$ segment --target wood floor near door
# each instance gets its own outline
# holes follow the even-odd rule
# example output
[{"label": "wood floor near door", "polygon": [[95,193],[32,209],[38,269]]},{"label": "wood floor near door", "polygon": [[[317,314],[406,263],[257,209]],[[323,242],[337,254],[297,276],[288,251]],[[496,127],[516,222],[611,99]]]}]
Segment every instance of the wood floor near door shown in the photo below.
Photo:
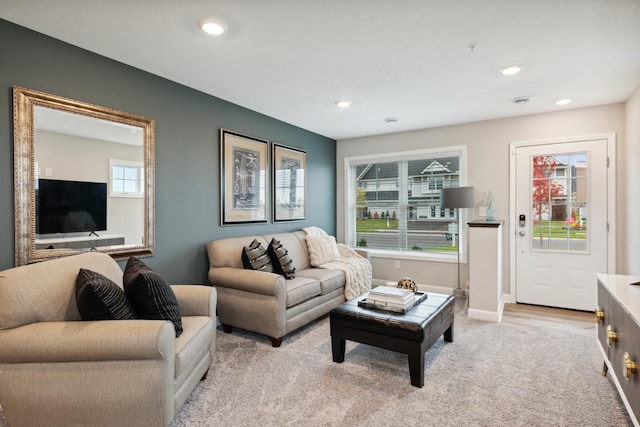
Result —
[{"label": "wood floor near door", "polygon": [[594,313],[575,310],[571,310],[540,306],[524,304],[514,304],[510,303],[505,305],[503,313],[502,321],[510,323],[532,325],[539,324],[572,332],[581,333],[595,336],[596,325]]}]

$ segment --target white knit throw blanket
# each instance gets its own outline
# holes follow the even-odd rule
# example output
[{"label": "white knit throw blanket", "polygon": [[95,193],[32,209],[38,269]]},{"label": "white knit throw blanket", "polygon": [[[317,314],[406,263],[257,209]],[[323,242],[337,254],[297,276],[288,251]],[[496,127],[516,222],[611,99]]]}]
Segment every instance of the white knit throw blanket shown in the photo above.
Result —
[{"label": "white knit throw blanket", "polygon": [[[370,290],[372,282],[372,268],[369,260],[361,256],[354,250],[343,244],[338,243],[337,246],[340,257],[326,263],[317,266],[318,268],[339,270],[344,272],[345,276],[345,287],[344,294],[346,299],[350,300]],[[314,236],[324,236],[329,237],[325,231],[317,227],[308,227],[303,229],[307,235]],[[309,248],[310,251],[315,248]]]}]

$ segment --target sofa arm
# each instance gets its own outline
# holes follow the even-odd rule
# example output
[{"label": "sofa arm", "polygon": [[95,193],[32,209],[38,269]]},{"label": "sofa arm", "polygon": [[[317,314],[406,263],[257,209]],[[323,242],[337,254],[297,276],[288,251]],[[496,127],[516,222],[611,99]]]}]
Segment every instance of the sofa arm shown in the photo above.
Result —
[{"label": "sofa arm", "polygon": [[178,301],[180,313],[181,316],[203,316],[216,317],[217,294],[215,288],[204,285],[170,285]]},{"label": "sofa arm", "polygon": [[222,287],[231,288],[248,292],[286,298],[286,285],[284,277],[275,273],[271,273],[253,270],[228,267],[216,267],[210,269],[208,275],[209,282],[213,285]]},{"label": "sofa arm", "polygon": [[38,363],[61,362],[130,360],[169,359],[172,366],[175,355],[175,330],[171,322],[159,320],[108,320],[98,321],[38,322],[7,330],[0,330],[0,363]]},{"label": "sofa arm", "polygon": [[351,257],[355,255],[358,255],[370,261],[370,251],[361,247],[357,247],[353,248],[347,245],[342,243],[338,243],[337,246],[341,257]]},{"label": "sofa arm", "polygon": [[370,260],[370,251],[367,249],[358,248],[354,248],[355,252],[359,255],[366,259]]}]

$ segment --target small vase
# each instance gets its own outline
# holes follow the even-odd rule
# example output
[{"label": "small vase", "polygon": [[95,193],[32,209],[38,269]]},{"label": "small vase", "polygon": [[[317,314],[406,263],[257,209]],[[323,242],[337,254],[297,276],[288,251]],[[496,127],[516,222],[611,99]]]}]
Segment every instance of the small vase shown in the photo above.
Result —
[{"label": "small vase", "polygon": [[489,221],[495,221],[496,219],[495,214],[496,216],[496,209],[494,199],[493,201],[492,191],[489,191],[488,196],[488,203],[486,207],[486,220]]}]

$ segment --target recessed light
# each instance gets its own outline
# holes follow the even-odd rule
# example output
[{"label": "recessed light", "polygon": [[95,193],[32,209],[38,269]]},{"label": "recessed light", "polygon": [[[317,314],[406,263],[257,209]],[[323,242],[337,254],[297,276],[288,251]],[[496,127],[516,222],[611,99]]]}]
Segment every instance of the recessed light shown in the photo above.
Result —
[{"label": "recessed light", "polygon": [[563,98],[565,99],[559,99],[555,101],[555,104],[559,106],[567,105],[567,104],[571,103],[572,100],[567,98]]},{"label": "recessed light", "polygon": [[334,103],[340,108],[346,108],[350,106],[351,105],[351,101],[345,100],[339,100]]},{"label": "recessed light", "polygon": [[514,103],[520,105],[529,103],[532,99],[531,97],[527,96],[523,96],[521,97],[515,98],[511,101]]},{"label": "recessed light", "polygon": [[500,69],[500,73],[504,75],[514,75],[522,71],[523,67],[521,66],[513,65],[515,66],[511,66]]},{"label": "recessed light", "polygon": [[206,33],[210,35],[218,36],[223,34],[226,30],[225,26],[221,23],[216,21],[206,19],[208,20],[203,20],[199,21],[199,25],[202,30]]}]

